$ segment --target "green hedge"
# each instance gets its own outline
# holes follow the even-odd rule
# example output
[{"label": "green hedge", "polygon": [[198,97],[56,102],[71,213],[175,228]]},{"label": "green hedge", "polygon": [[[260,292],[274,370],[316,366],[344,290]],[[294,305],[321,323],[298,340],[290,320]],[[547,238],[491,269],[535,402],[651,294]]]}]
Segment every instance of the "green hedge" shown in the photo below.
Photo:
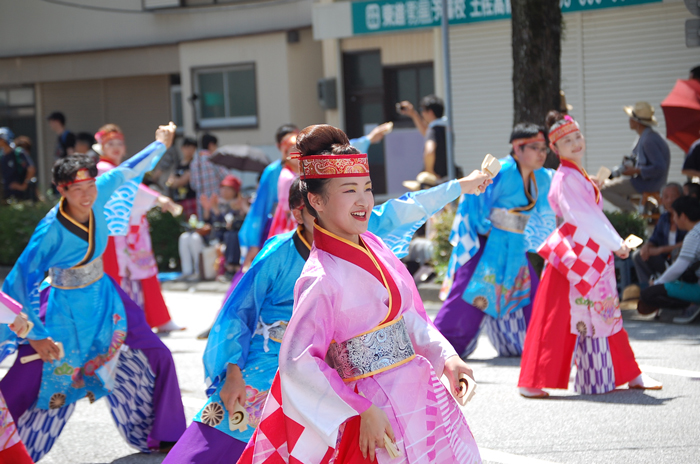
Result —
[{"label": "green hedge", "polygon": [[449,242],[449,238],[455,215],[455,212],[451,207],[442,211],[436,215],[433,222],[435,234],[434,243],[434,267],[437,275],[436,280],[437,283],[442,283],[446,275],[448,264],[452,251],[452,246]]},{"label": "green hedge", "polygon": [[36,227],[41,220],[55,204],[50,202],[38,202],[33,204],[29,202],[19,202],[0,206],[0,265],[7,266],[13,266],[15,262],[22,252],[28,243]]},{"label": "green hedge", "polygon": [[637,213],[626,213],[618,211],[606,211],[604,213],[620,236],[624,239],[631,234],[633,234],[643,239],[646,239],[646,231],[647,227],[645,219]]},{"label": "green hedge", "polygon": [[[0,206],[0,266],[12,266],[25,248],[38,224],[54,205],[54,202],[38,202],[33,204],[28,202],[21,202]],[[178,250],[178,237],[185,230],[183,224],[169,213],[164,213],[154,208],[147,216],[150,224],[153,249],[160,271],[173,271],[179,269],[180,265]]]},{"label": "green hedge", "polygon": [[149,223],[153,250],[160,272],[168,272],[175,271],[180,269],[180,260],[178,250],[178,238],[185,230],[184,224],[177,218],[175,218],[169,213],[165,213],[154,207],[147,215]]}]

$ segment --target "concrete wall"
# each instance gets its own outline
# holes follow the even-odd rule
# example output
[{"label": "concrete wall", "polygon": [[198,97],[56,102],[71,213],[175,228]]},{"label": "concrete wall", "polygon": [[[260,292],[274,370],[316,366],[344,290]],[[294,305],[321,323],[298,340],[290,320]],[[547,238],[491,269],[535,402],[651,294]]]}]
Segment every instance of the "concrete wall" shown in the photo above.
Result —
[{"label": "concrete wall", "polygon": [[0,57],[8,57],[122,48],[168,44],[175,44],[184,41],[257,33],[265,31],[285,30],[311,26],[311,0],[292,0],[285,2],[263,1],[241,5],[229,5],[180,8],[142,12],[142,0],[71,0],[71,3],[125,10],[125,12],[108,12],[48,3],[40,0],[0,0],[0,29],[2,33],[0,44]]},{"label": "concrete wall", "polygon": [[54,153],[57,136],[50,130],[45,118],[47,114],[53,111],[61,111],[66,115],[68,128],[76,133],[83,131],[95,133],[99,127],[107,123],[114,123],[120,126],[124,132],[129,154],[134,154],[154,140],[155,130],[159,124],[167,123],[170,117],[169,75],[164,75],[106,79],[82,80],[42,83],[36,86],[38,130],[42,149],[39,159],[39,167],[42,182],[47,186],[50,181],[50,170],[54,161]]},{"label": "concrete wall", "polygon": [[154,75],[174,73],[179,73],[179,58],[177,45],[145,47],[103,51],[8,58],[0,59],[0,85],[13,85],[30,83],[80,80],[108,78],[143,75]]},{"label": "concrete wall", "polygon": [[233,143],[260,145],[274,145],[274,132],[281,124],[291,121],[291,112],[287,52],[286,33],[279,32],[251,36],[191,42],[180,44],[180,69],[183,97],[183,110],[185,134],[194,134],[194,117],[192,105],[187,102],[193,92],[193,70],[201,67],[231,65],[242,63],[255,63],[257,95],[258,128],[224,129],[211,131],[219,138],[220,144]]},{"label": "concrete wall", "polygon": [[302,128],[312,124],[325,123],[325,114],[318,102],[317,93],[317,80],[323,77],[323,58],[321,42],[313,40],[311,28],[300,30],[300,42],[288,44],[287,49],[288,75],[290,106],[290,121]]}]

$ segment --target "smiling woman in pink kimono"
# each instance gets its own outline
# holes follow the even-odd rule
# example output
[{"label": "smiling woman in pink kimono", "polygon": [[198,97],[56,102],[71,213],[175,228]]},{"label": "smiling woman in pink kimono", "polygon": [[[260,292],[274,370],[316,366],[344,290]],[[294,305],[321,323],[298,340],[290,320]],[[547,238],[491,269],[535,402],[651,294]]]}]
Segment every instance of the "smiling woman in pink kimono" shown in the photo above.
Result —
[{"label": "smiling woman in pink kimono", "polygon": [[578,369],[574,383],[575,391],[584,394],[606,393],[629,382],[629,388],[650,389],[661,389],[661,384],[641,373],[623,326],[616,283],[613,254],[625,260],[630,251],[603,212],[603,203],[598,185],[591,180],[581,164],[587,146],[578,125],[573,119],[552,112],[548,115],[550,147],[561,158],[561,164],[553,177],[548,197],[552,209],[561,221],[561,225],[547,239],[537,252],[548,261],[535,300],[522,356],[519,385],[521,395],[530,398],[542,398],[550,395],[543,388],[567,389],[573,360]]},{"label": "smiling woman in pink kimono", "polygon": [[[294,312],[284,336],[280,350],[279,371],[268,396],[260,425],[239,462],[244,463],[282,462],[312,464],[325,463],[360,463],[374,461],[381,463],[481,463],[478,449],[464,417],[452,396],[459,392],[459,376],[473,374],[426,315],[413,279],[402,264],[378,237],[367,231],[367,222],[374,204],[367,157],[350,146],[344,132],[331,126],[318,125],[306,128],[298,137],[297,147],[301,152],[302,191],[307,208],[317,219],[312,250],[295,288]],[[393,459],[385,448],[385,433],[401,454]],[[475,183],[482,190],[489,182],[484,174],[476,172],[471,175],[481,180]],[[438,379],[443,373],[448,377],[452,395]]]}]

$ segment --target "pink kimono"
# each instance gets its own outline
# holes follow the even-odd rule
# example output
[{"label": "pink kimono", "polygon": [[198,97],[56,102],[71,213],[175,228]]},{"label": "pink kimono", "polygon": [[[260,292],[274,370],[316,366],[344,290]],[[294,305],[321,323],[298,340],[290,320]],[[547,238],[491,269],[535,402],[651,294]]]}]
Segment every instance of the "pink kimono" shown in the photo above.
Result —
[{"label": "pink kimono", "polygon": [[481,463],[476,443],[456,402],[440,381],[446,359],[457,354],[428,318],[412,278],[405,267],[377,237],[368,232],[361,235],[362,247],[331,234],[318,226],[314,232],[314,246],[295,288],[294,313],[285,333],[280,352],[279,372],[267,400],[261,423],[239,463],[283,462],[311,464],[328,463],[370,462],[360,456],[358,443],[359,415],[373,404],[385,412],[393,429],[401,456],[392,460],[385,449],[377,449],[377,463]]},{"label": "pink kimono", "polygon": [[602,211],[603,203],[599,190],[584,171],[571,161],[562,157],[561,164],[553,178],[548,198],[552,209],[564,223],[549,236],[538,252],[548,261],[535,300],[522,356],[519,387],[568,389],[573,357],[577,370],[574,382],[575,391],[585,394],[597,394],[611,391],[641,374],[622,324],[614,267],[613,251],[621,248],[623,241]]},{"label": "pink kimono", "polygon": [[278,201],[267,238],[296,229],[297,224],[289,209],[289,190],[293,181],[299,176],[286,166],[281,171],[278,181]]}]

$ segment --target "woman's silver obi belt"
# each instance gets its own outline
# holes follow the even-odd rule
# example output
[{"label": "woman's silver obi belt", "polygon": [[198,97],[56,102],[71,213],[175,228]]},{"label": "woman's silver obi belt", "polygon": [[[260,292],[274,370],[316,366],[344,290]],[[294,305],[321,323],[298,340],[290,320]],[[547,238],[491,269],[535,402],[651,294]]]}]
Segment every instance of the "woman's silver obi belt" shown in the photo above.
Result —
[{"label": "woman's silver obi belt", "polygon": [[73,289],[85,287],[99,280],[104,274],[102,258],[98,257],[86,265],[82,266],[65,269],[54,267],[49,269],[49,275],[51,279],[51,286],[62,289]]},{"label": "woman's silver obi belt", "polygon": [[382,325],[372,330],[341,343],[334,342],[329,346],[328,355],[333,365],[343,380],[347,382],[371,376],[399,366],[415,358],[415,352],[404,321],[403,317]]},{"label": "woman's silver obi belt", "polygon": [[513,212],[503,208],[492,208],[489,218],[493,227],[503,230],[516,233],[523,233],[527,225],[529,219],[529,215],[521,214],[523,213]]}]

